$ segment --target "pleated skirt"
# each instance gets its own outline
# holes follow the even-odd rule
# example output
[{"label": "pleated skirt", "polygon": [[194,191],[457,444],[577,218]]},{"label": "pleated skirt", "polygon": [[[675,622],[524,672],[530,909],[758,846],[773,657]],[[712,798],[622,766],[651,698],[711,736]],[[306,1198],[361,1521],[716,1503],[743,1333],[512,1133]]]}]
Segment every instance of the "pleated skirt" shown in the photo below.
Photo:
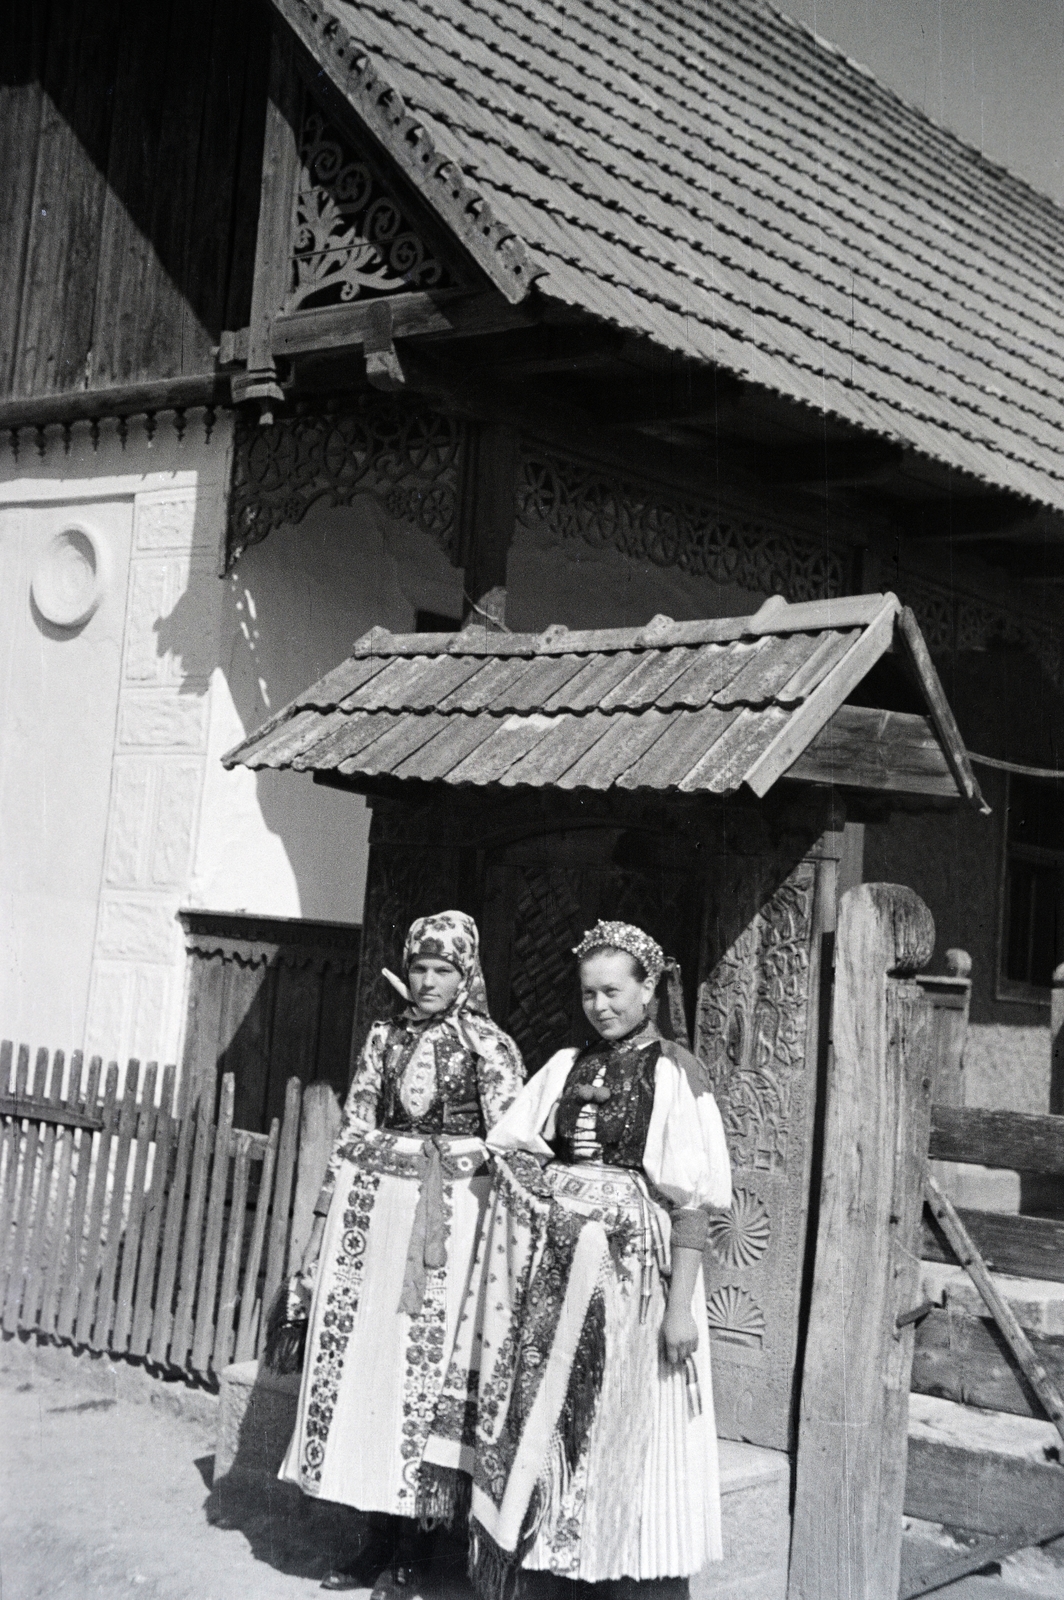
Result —
[{"label": "pleated skirt", "polygon": [[688,1367],[672,1368],[664,1358],[661,1336],[667,1287],[653,1262],[649,1310],[641,1322],[639,1267],[627,1277],[612,1274],[606,1301],[606,1356],[603,1385],[586,1445],[558,1504],[550,1510],[522,1566],[588,1582],[690,1576],[722,1556],[718,1455],[712,1393],[708,1328],[701,1270],[694,1290],[692,1310],[698,1333],[698,1349]]}]

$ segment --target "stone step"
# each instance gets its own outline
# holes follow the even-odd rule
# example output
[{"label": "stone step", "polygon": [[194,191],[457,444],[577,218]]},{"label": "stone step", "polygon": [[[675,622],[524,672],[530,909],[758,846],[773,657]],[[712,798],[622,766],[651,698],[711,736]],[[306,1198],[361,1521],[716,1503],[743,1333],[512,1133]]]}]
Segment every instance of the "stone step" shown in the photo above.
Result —
[{"label": "stone step", "polygon": [[1053,1423],[1003,1412],[980,1410],[934,1396],[911,1394],[909,1406],[909,1441],[905,1512],[910,1516],[976,1532],[1006,1535],[1020,1529],[1047,1534],[1064,1532],[1064,1467],[1061,1463],[1062,1441]]},{"label": "stone step", "polygon": [[[790,1527],[789,1507],[790,1467],[788,1455],[737,1441],[722,1440],[719,1447],[724,1560],[708,1567],[691,1581],[691,1600],[784,1600]],[[252,1361],[231,1365],[221,1375],[219,1420],[213,1480],[218,1493],[240,1493],[256,1481],[274,1480],[294,1427],[300,1376],[277,1376]]]},{"label": "stone step", "polygon": [[[1064,1283],[992,1273],[992,1281],[1025,1330],[1046,1335],[1064,1335]],[[921,1262],[921,1286],[919,1298],[929,1300],[947,1309],[951,1306],[975,1316],[987,1318],[990,1314],[977,1288],[962,1266]]]},{"label": "stone step", "polygon": [[722,1528],[724,1561],[712,1564],[690,1581],[691,1600],[785,1600],[790,1534],[790,1463],[788,1454],[736,1441],[719,1441]]}]

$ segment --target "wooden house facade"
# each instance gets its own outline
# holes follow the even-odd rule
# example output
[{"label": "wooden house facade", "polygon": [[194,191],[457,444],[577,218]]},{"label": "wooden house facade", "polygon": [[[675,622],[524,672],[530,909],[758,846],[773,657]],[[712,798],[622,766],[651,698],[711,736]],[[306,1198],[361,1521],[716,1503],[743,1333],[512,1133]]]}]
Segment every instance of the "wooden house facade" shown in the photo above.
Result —
[{"label": "wooden house facade", "polygon": [[[268,1077],[276,1003],[230,981],[239,964],[204,953],[177,913],[226,916],[226,938],[261,948],[261,919],[273,919],[272,995],[289,979],[284,918],[334,927],[361,923],[370,844],[365,802],[333,785],[221,765],[219,757],[342,661],[366,632],[598,630],[751,616],[776,595],[794,606],[892,592],[914,614],[970,750],[998,764],[977,768],[990,813],[861,801],[838,831],[839,876],[911,883],[934,912],[941,948],[964,945],[974,956],[968,1098],[1032,1111],[1049,1108],[1048,979],[1060,956],[1064,837],[1055,812],[1064,680],[1059,593],[1064,506],[1060,212],[759,0],[725,0],[693,18],[669,0],[623,8],[566,0],[529,19],[521,5],[295,0],[138,9],[54,0],[21,16],[0,100],[5,171],[0,369],[0,546],[12,644],[0,705],[5,770],[23,775],[0,802],[5,858],[23,861],[4,886],[6,1031],[118,1053],[169,1056],[216,1005],[217,1051]],[[926,714],[919,690],[889,651],[849,693],[852,709],[878,712],[881,778],[897,720]],[[551,862],[525,861],[512,841],[494,869],[509,917],[524,890],[556,913]],[[588,860],[573,868],[580,915],[623,863]],[[389,918],[376,902],[362,955],[375,963]],[[350,991],[348,948],[314,991]],[[852,751],[839,746],[820,787],[841,792]],[[67,571],[84,602],[65,611],[50,598]],[[392,823],[377,796],[373,822],[382,848]]]}]

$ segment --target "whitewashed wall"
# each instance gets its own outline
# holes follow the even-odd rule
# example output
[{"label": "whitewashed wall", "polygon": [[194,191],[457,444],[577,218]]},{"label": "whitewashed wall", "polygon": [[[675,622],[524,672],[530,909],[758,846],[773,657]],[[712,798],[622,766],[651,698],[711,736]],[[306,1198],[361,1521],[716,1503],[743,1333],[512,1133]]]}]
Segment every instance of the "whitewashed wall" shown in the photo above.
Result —
[{"label": "whitewashed wall", "polygon": [[[185,947],[176,913],[184,906],[358,922],[364,893],[368,812],[363,802],[292,774],[224,772],[221,754],[347,654],[354,639],[376,623],[409,631],[418,607],[459,616],[462,581],[429,538],[401,530],[369,497],[341,510],[320,507],[247,552],[226,580],[216,576],[230,468],[231,431],[222,417],[207,439],[201,416],[189,416],[182,440],[165,419],[149,437],[142,423],[71,430],[48,430],[40,453],[31,434],[0,459],[0,1037],[118,1057],[173,1059],[179,1050],[184,1008]],[[94,615],[79,627],[53,627],[34,607],[30,587],[35,568],[55,535],[74,524],[89,529],[109,556],[109,575]]]}]

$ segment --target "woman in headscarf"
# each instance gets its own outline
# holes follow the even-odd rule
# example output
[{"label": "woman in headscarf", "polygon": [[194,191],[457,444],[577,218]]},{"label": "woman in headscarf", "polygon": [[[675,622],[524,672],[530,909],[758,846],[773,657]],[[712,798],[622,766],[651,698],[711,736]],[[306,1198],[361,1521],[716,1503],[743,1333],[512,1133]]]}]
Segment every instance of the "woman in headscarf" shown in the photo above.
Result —
[{"label": "woman in headscarf", "polygon": [[476,924],[464,912],[448,911],[414,921],[405,943],[402,980],[384,971],[406,1003],[399,1019],[372,1024],[348,1093],[339,1135],[327,1169],[295,1293],[311,1298],[297,1425],[279,1475],[312,1496],[357,1508],[363,1515],[345,1565],[327,1574],[322,1587],[335,1590],[374,1586],[374,1597],[416,1595],[424,1578],[427,1539],[414,1519],[419,1467],[472,1268],[491,1184],[484,1136],[510,1106],[524,1079],[521,1056],[514,1042],[488,1016]]},{"label": "woman in headscarf", "polygon": [[652,937],[628,923],[599,922],[576,947],[583,1008],[600,1039],[586,1050],[560,1050],[526,1086],[487,1137],[496,1161],[495,1191],[477,1258],[485,1267],[471,1294],[422,1468],[422,1504],[438,1509],[472,1481],[470,1572],[481,1600],[503,1600],[519,1567],[589,1582],[690,1576],[721,1555],[718,1471],[702,1263],[712,1213],[731,1206],[730,1166],[719,1111],[689,1050],[663,1038],[653,1019],[658,980],[668,970],[673,1024],[683,1016],[678,974]]}]

